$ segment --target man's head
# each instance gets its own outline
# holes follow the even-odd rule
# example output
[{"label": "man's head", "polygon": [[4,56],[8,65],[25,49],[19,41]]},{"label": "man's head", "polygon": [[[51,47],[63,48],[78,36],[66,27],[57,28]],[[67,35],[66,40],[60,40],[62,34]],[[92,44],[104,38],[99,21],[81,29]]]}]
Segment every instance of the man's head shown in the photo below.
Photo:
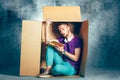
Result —
[{"label": "man's head", "polygon": [[71,32],[72,34],[72,30],[73,26],[71,23],[63,22],[64,23],[60,23],[59,22],[58,29],[60,33],[63,37],[67,37]]}]

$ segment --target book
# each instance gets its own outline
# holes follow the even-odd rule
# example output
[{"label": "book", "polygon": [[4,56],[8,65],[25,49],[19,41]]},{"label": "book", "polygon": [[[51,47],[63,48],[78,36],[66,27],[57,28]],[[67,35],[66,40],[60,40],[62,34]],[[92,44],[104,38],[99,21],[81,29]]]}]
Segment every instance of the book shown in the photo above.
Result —
[{"label": "book", "polygon": [[50,44],[49,45],[53,46],[57,46],[55,45],[62,47],[64,47],[64,44],[61,43],[56,41],[52,41],[48,43]]}]

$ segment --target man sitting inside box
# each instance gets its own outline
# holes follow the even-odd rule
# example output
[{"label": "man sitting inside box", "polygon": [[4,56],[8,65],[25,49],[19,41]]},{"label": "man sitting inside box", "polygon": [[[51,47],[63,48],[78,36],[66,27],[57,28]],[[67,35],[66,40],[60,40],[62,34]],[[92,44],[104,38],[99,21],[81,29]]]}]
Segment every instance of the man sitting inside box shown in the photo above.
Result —
[{"label": "man sitting inside box", "polygon": [[[38,76],[40,77],[48,77],[61,75],[62,76],[69,76],[78,74],[79,72],[80,66],[79,68],[80,62],[80,57],[82,45],[82,40],[76,35],[74,35],[71,28],[73,27],[72,23],[66,22],[61,22],[63,23],[59,23],[57,27],[62,37],[61,37],[56,40],[51,41],[47,43],[48,45],[46,53],[46,64],[47,68],[46,69],[44,73],[43,71],[43,73]],[[52,21],[48,19],[46,22],[46,25],[49,26],[52,22]]]}]

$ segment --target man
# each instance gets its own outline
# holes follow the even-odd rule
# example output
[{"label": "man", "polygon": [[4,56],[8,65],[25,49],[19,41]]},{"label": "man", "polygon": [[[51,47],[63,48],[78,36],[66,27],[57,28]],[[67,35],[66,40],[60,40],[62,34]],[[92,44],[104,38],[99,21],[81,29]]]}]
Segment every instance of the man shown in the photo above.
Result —
[{"label": "man", "polygon": [[[56,47],[50,46],[47,47],[46,56],[46,64],[47,68],[44,73],[40,74],[39,77],[51,77],[50,73],[51,74],[56,76],[58,75],[62,75],[66,76],[64,75],[68,76],[77,74],[79,70],[80,60],[81,47],[82,47],[81,39],[78,36],[74,35],[71,29],[73,26],[72,27],[70,23],[68,23],[62,22],[64,23],[59,23],[58,27],[57,27],[59,31],[62,36],[62,37],[57,40],[59,42],[65,45],[63,46],[65,47],[57,46],[58,45],[54,46]],[[47,20],[46,24],[49,26],[52,22],[49,20]],[[64,56],[60,56],[61,53]]]}]

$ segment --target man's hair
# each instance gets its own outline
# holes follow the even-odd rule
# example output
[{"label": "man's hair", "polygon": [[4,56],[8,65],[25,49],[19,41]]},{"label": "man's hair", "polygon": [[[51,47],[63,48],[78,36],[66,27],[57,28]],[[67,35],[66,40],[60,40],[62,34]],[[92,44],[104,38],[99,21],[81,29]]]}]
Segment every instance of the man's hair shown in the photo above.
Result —
[{"label": "man's hair", "polygon": [[74,25],[70,22],[59,22],[57,26],[64,25],[66,25],[70,27],[70,30],[73,34],[73,29]]}]

